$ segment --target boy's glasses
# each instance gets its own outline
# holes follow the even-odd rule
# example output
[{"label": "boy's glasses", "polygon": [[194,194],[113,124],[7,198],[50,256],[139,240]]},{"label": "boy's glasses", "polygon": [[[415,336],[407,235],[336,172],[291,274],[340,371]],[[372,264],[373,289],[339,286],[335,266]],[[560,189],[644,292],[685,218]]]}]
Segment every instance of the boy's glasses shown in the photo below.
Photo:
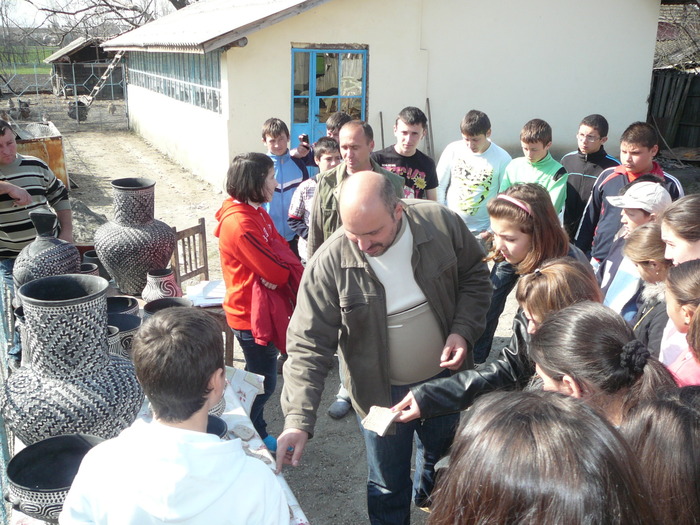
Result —
[{"label": "boy's glasses", "polygon": [[576,135],[578,139],[587,142],[591,143],[601,139],[601,137],[594,136],[590,135],[586,135],[579,133]]}]

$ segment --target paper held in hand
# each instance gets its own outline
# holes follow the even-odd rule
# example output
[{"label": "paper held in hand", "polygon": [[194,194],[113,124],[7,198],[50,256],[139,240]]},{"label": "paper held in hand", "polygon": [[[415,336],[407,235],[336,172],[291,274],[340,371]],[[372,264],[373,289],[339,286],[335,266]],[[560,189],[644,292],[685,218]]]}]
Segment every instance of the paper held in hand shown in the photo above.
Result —
[{"label": "paper held in hand", "polygon": [[361,422],[365,429],[375,432],[381,437],[383,437],[390,426],[400,415],[400,412],[394,412],[389,408],[376,406],[372,406],[367,416]]}]

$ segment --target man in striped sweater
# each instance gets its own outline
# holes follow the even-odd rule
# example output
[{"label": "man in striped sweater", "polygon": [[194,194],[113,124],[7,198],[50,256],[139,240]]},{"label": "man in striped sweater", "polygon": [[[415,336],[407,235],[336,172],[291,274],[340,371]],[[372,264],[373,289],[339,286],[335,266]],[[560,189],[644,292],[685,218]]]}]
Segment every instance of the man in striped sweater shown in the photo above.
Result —
[{"label": "man in striped sweater", "polygon": [[[39,207],[48,205],[52,207],[56,213],[60,229],[59,238],[73,243],[72,224],[72,214],[67,189],[42,160],[34,157],[24,156],[17,153],[16,136],[9,123],[0,119],[0,290],[2,290],[2,318],[7,333],[7,317],[5,313],[11,306],[5,304],[8,289],[14,295],[12,272],[15,260],[20,251],[34,240],[37,233],[29,217],[29,212]],[[15,344],[10,350],[11,364],[19,359],[20,351],[19,346]]]}]

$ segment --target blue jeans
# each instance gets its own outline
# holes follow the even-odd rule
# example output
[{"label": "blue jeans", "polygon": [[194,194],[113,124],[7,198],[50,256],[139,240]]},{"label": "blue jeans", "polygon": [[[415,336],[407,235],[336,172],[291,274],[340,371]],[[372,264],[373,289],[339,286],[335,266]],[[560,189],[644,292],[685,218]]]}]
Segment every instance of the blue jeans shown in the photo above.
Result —
[{"label": "blue jeans", "polygon": [[[441,457],[446,455],[452,443],[459,420],[459,413],[423,420],[415,420],[408,423],[396,423],[396,434],[381,437],[361,427],[366,447],[368,466],[367,499],[369,517],[371,525],[402,525],[410,523],[410,509],[412,490],[414,503],[420,507],[429,506],[429,497],[435,483],[435,465]],[[392,404],[398,403],[414,385],[391,386]],[[416,446],[416,462],[414,478],[411,482],[411,465],[412,447],[415,440]],[[436,377],[449,377],[449,372],[445,371]]]},{"label": "blue jeans", "polygon": [[251,331],[232,329],[242,349],[246,363],[245,370],[264,376],[264,392],[256,397],[251,408],[250,418],[256,430],[262,439],[267,438],[266,423],[263,416],[264,405],[275,391],[277,379],[277,364],[278,350],[271,341],[266,347],[255,343]]},{"label": "blue jeans", "polygon": [[[2,315],[2,326],[5,336],[5,340],[7,340],[7,336],[10,332],[10,328],[8,325],[9,316],[7,314],[8,311],[13,309],[12,299],[14,299],[15,294],[13,278],[12,274],[15,262],[15,259],[0,259],[0,315]],[[18,359],[21,357],[21,348],[18,331],[15,330],[12,344],[8,346],[8,355]],[[7,290],[9,290],[11,299],[9,304],[6,304]]]},{"label": "blue jeans", "polygon": [[498,325],[500,315],[503,313],[507,298],[515,286],[519,277],[514,268],[510,263],[503,261],[494,265],[490,275],[493,290],[491,303],[486,315],[486,327],[483,333],[474,346],[474,362],[477,364],[485,362],[490,353],[494,335]]}]

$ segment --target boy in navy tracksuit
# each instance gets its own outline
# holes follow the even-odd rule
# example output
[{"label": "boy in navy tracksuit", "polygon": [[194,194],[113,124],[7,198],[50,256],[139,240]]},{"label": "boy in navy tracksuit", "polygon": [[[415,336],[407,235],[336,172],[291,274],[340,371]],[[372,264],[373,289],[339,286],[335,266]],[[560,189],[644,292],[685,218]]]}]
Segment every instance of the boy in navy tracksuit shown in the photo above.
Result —
[{"label": "boy in navy tracksuit", "polygon": [[620,152],[621,165],[603,170],[595,183],[580,226],[576,241],[576,246],[591,256],[594,267],[607,256],[615,236],[621,225],[621,209],[607,204],[606,197],[619,195],[623,188],[643,175],[653,175],[675,200],[683,196],[684,192],[680,182],[674,177],[664,172],[658,163],[653,160],[658,151],[658,137],[654,128],[645,122],[635,122],[626,129],[621,137]]},{"label": "boy in navy tracksuit", "polygon": [[602,171],[620,164],[619,160],[607,154],[604,148],[604,144],[608,139],[609,124],[603,115],[593,114],[583,118],[579,126],[577,137],[578,148],[562,157],[561,163],[569,174],[567,182],[567,192],[564,213],[564,226],[571,239],[575,238],[587,203],[590,197],[593,185]]},{"label": "boy in navy tracksuit", "polygon": [[282,120],[275,118],[270,118],[263,124],[262,133],[262,140],[268,150],[267,154],[273,161],[277,186],[272,201],[264,205],[271,218],[276,228],[289,244],[294,253],[298,255],[296,233],[290,228],[287,222],[289,208],[294,191],[304,180],[308,179],[308,172],[302,160],[291,156],[288,148],[289,138],[289,131],[287,126]]}]

